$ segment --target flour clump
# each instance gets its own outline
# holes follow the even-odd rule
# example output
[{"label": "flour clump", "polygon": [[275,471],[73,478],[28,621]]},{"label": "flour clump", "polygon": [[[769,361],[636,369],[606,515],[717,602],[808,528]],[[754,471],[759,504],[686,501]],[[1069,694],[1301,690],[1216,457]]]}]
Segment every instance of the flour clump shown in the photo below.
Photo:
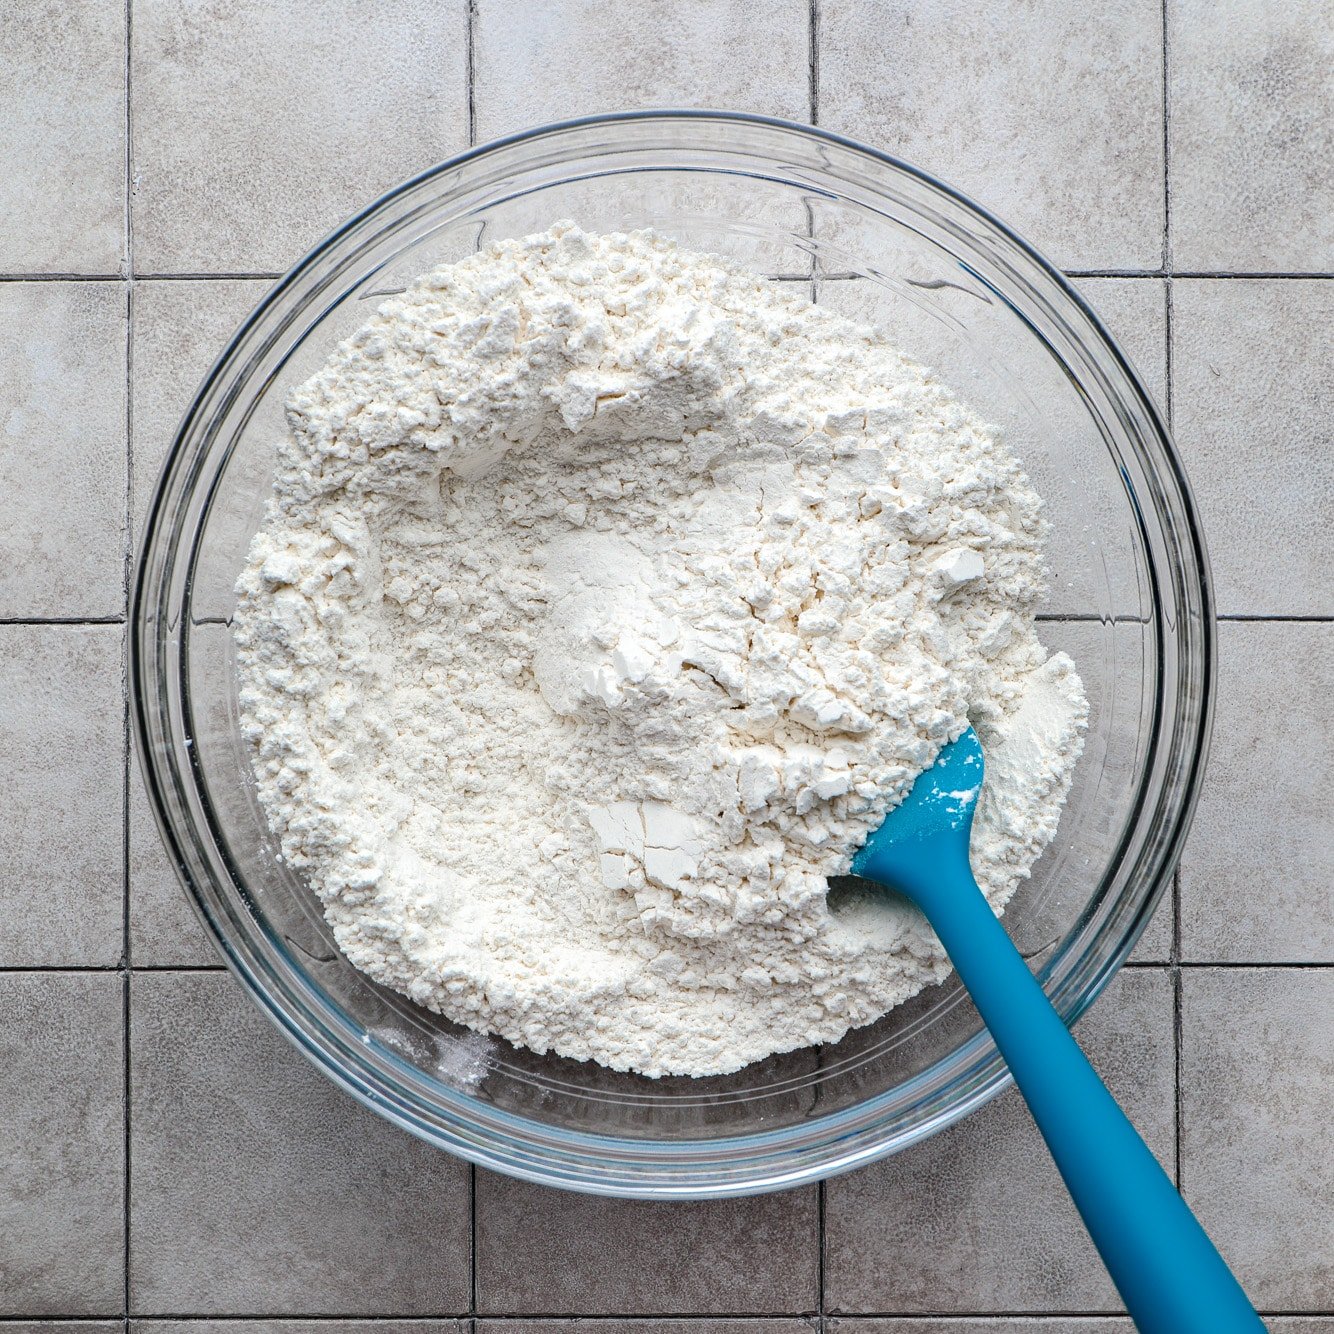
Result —
[{"label": "flour clump", "polygon": [[1041,505],[1014,456],[942,385],[875,334],[749,272],[648,233],[594,236],[564,224],[434,271],[389,301],[290,398],[271,502],[240,582],[235,624],[242,715],[263,807],[289,865],[308,878],[347,957],[372,977],[457,1022],[528,1047],[652,1075],[726,1073],[771,1053],[840,1038],[949,972],[940,944],[911,910],[868,900],[830,908],[826,877],[846,873],[853,852],[945,744],[971,722],[987,750],[988,773],[971,849],[979,882],[999,910],[1053,836],[1080,749],[1087,704],[1072,662],[1038,644],[1033,616],[1044,591]]}]

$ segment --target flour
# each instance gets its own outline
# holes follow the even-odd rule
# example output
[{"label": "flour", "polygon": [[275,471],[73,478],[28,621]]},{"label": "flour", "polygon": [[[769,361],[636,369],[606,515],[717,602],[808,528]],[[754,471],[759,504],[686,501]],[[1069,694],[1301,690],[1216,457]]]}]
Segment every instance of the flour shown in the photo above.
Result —
[{"label": "flour", "polygon": [[910,908],[863,898],[831,909],[826,885],[944,745],[972,721],[987,751],[988,774],[971,850],[977,877],[998,911],[1052,837],[1081,746],[1086,704],[1071,662],[1040,647],[1032,620],[1043,589],[1041,505],[1016,460],[949,391],[867,329],[827,313],[786,288],[648,234],[594,237],[565,224],[431,273],[381,310],[291,397],[269,514],[252,546],[235,619],[241,711],[263,806],[288,863],[308,877],[348,958],[373,977],[458,1022],[529,1047],[652,1075],[725,1073],[771,1053],[840,1038],[949,972],[937,940]]}]

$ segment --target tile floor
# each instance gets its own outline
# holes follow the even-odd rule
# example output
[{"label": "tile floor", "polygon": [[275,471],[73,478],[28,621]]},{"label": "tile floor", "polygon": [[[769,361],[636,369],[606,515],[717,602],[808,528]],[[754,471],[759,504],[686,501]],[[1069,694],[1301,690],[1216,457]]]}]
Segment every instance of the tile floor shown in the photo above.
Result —
[{"label": "tile floor", "polygon": [[1327,706],[1334,690],[1334,13],[1328,0],[1231,0],[1223,16],[1201,0],[983,0],[642,0],[635,10],[576,0],[13,0],[0,27],[0,767],[0,1236],[0,1315],[9,1334],[469,1334],[797,1334],[1109,1334],[1129,1328],[1019,1103],[1012,1095],[911,1153],[816,1189],[706,1206],[639,1205],[559,1195],[472,1170],[388,1128],[318,1077],[259,1018],[215,961],[165,865],[126,746],[122,643],[128,556],[171,430],[201,372],[267,281],[370,194],[464,146],[545,118],[632,105],[722,105],[815,121],[905,155],[989,203],[1077,275],[1169,410],[1205,515],[1223,618],[1215,756],[1174,898],[1079,1034],[1280,1334],[1334,1334],[1334,1142],[1327,1125],[1334,1070],[1334,780]]}]

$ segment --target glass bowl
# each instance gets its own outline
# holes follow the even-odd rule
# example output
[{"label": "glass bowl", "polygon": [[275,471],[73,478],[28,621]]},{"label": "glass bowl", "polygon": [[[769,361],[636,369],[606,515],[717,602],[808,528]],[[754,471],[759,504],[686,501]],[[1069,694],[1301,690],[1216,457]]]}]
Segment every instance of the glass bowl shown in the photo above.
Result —
[{"label": "glass bowl", "polygon": [[1091,728],[1057,838],[1009,905],[1004,921],[1062,1016],[1072,1023],[1100,992],[1138,939],[1168,881],[1189,820],[1207,743],[1215,632],[1207,566],[1197,518],[1177,454],[1141,381],[1078,294],[1025,242],[956,192],[896,159],[819,130],[748,116],[667,111],[586,119],[534,130],[464,154],[393,190],[330,236],[273,288],[214,366],[182,424],[156,494],[138,563],[130,637],[135,724],[152,803],[175,864],[226,961],[281,1030],[328,1075],[385,1118],[480,1165],[551,1185],[626,1196],[700,1198],[787,1188],[886,1156],[951,1124],[995,1095],[1008,1081],[1002,1062],[957,982],[947,980],[835,1045],[780,1055],[723,1078],[653,1080],[524,1050],[459,1028],[366,979],[339,954],[313,893],[283,865],[255,797],[249,757],[238,728],[230,620],[234,583],[265,504],[286,391],[315,371],[386,293],[494,238],[529,233],[568,216],[590,231],[656,227],[693,247],[718,252],[882,327],[1007,435],[1048,505],[1053,579],[1041,634],[1076,659],[1091,698]]}]

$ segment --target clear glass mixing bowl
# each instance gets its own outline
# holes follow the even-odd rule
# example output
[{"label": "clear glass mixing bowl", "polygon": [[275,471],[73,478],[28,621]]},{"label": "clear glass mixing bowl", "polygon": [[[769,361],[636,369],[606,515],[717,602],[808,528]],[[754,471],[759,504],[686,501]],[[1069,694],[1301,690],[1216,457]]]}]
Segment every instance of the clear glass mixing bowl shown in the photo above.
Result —
[{"label": "clear glass mixing bowl", "polygon": [[392,191],[332,235],[274,287],[213,368],[183,423],[158,488],[138,565],[131,636],[135,721],[151,797],[162,831],[195,904],[230,966],[274,1021],[327,1074],[390,1121],[482,1165],[545,1183],[607,1194],[692,1198],[781,1189],[879,1158],[940,1130],[990,1099],[1008,1080],[995,1049],[956,982],[935,987],[836,1045],[778,1056],[725,1078],[652,1080],[528,1052],[464,1031],[367,980],[339,954],[311,891],[282,864],[255,799],[248,755],[238,730],[230,622],[235,580],[265,503],[286,390],[315,371],[383,296],[438,263],[569,216],[591,231],[657,227],[693,247],[724,253],[847,312],[875,320],[1007,435],[1048,504],[1054,577],[1042,634],[1075,657],[1092,699],[1091,732],[1056,839],[1009,907],[1005,922],[1062,1015],[1072,1022],[1103,988],[1141,933],[1169,879],[1191,812],[1209,729],[1214,632],[1206,555],[1181,464],[1146,390],[1096,318],[1055,270],[996,219],[932,178],[883,154],[818,130],[752,117],[675,111],[589,119],[532,131],[459,156]]}]

